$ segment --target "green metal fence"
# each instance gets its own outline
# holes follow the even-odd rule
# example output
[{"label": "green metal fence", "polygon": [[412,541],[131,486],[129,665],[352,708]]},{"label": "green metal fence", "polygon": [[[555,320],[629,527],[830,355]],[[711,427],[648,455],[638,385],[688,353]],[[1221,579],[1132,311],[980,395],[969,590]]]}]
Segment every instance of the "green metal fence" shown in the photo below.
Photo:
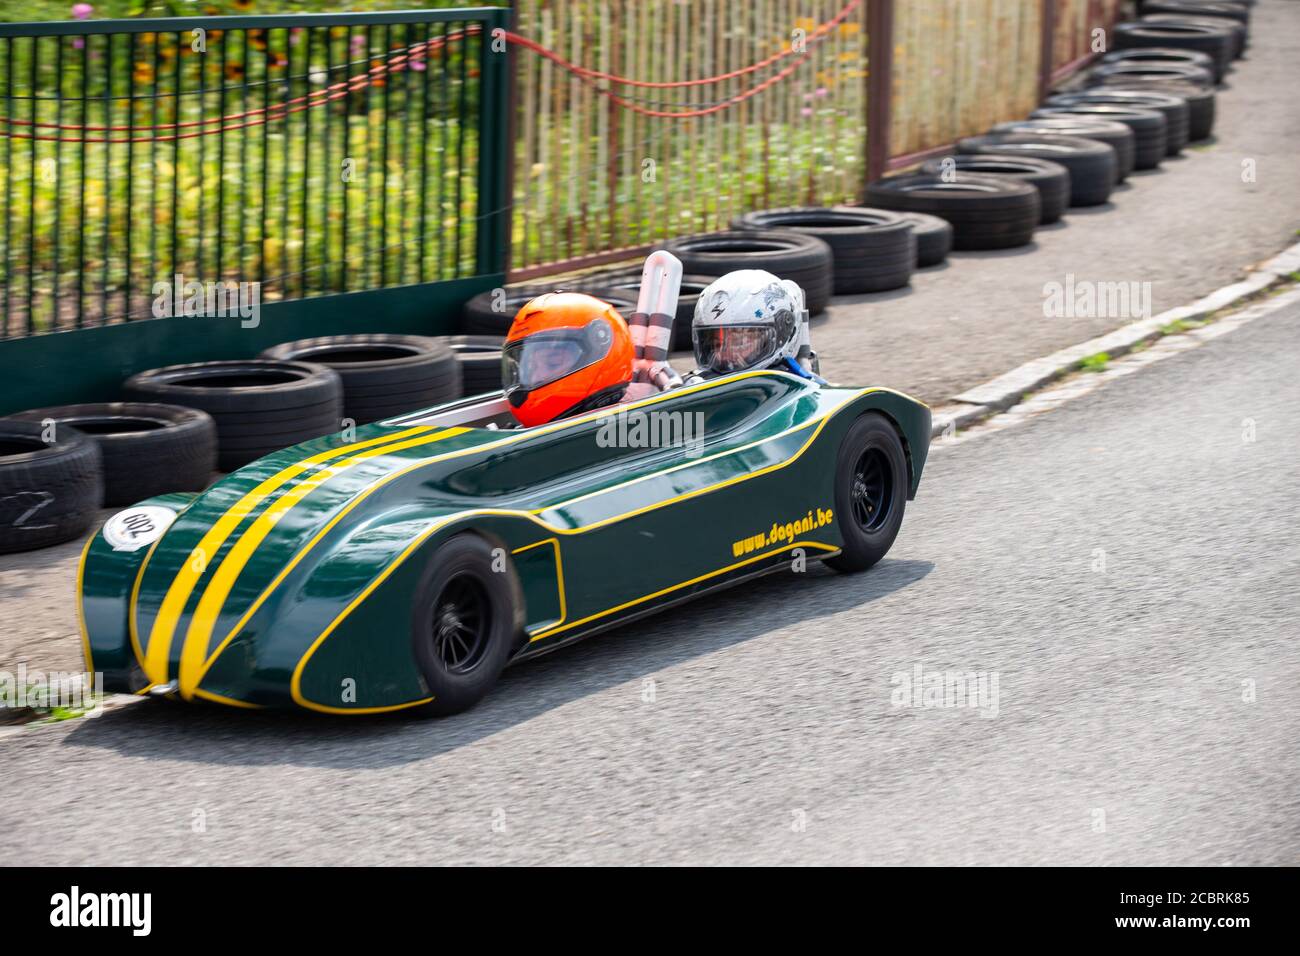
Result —
[{"label": "green metal fence", "polygon": [[120,323],[159,316],[158,285],[178,275],[200,283],[257,282],[264,303],[501,273],[507,229],[506,56],[498,31],[508,26],[509,11],[489,7],[385,13],[226,17],[0,24],[0,194],[0,338]]}]

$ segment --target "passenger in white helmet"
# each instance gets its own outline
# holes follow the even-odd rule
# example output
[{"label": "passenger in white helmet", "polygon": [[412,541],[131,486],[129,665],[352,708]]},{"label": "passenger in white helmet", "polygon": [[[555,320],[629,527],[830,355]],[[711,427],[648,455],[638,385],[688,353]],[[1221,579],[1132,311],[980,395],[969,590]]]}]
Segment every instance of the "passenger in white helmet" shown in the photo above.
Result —
[{"label": "passenger in white helmet", "polygon": [[804,294],[797,284],[761,270],[739,270],[720,277],[704,289],[698,297],[692,325],[692,335],[697,367],[687,378],[688,383],[749,370],[772,369],[784,371],[825,384],[818,374],[818,360],[811,348]]}]

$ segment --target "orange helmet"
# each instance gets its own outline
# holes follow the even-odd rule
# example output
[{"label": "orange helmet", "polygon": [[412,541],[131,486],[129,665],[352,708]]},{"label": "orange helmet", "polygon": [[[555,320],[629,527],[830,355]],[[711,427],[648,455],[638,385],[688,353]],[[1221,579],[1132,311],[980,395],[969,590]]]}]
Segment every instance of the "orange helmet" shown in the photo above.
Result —
[{"label": "orange helmet", "polygon": [[634,347],[625,321],[611,305],[583,293],[556,292],[543,294],[527,302],[517,314],[506,337],[502,353],[502,381],[506,397],[516,418],[525,426],[541,425],[564,416],[618,402],[633,377]]}]

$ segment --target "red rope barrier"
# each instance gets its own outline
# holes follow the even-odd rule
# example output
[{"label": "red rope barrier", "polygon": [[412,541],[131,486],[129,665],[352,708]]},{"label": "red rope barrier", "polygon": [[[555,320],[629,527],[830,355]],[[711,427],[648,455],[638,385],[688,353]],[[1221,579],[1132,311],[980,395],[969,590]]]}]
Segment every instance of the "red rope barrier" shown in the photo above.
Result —
[{"label": "red rope barrier", "polygon": [[[657,82],[636,80],[593,70],[571,62],[533,40],[508,31],[504,34],[508,40],[551,60],[561,67],[582,77],[595,80],[604,80],[615,84],[646,88],[678,88],[714,84],[755,72],[800,52],[791,47],[754,64],[724,74],[692,80]],[[818,42],[837,26],[844,22],[853,11],[861,6],[862,0],[852,0],[833,18],[815,28],[806,39],[810,43]]]},{"label": "red rope barrier", "polygon": [[[811,53],[790,48],[749,66],[715,76],[682,81],[660,82],[642,81],[593,70],[571,62],[527,37],[501,30],[502,38],[551,60],[624,109],[656,118],[694,118],[721,112],[760,93],[789,76],[810,59]],[[135,143],[168,142],[258,126],[339,99],[376,82],[389,73],[442,49],[446,43],[479,34],[482,28],[473,25],[464,30],[431,39],[370,68],[366,72],[299,97],[262,108],[206,119],[150,125],[88,125],[43,123],[0,116],[0,124],[37,130],[54,130],[58,135],[39,135],[0,129],[0,138],[69,143]],[[601,86],[601,82],[643,88],[680,88],[714,84],[754,73],[802,51],[802,57],[765,80],[709,107],[685,110],[652,110],[638,105]],[[861,6],[862,0],[851,0],[832,19],[816,27],[805,39],[809,47],[821,42],[855,10]],[[140,132],[155,132],[155,135],[136,136],[64,137],[63,132]],[[192,130],[157,136],[156,132],[167,130]],[[239,119],[248,121],[225,126]]]}]

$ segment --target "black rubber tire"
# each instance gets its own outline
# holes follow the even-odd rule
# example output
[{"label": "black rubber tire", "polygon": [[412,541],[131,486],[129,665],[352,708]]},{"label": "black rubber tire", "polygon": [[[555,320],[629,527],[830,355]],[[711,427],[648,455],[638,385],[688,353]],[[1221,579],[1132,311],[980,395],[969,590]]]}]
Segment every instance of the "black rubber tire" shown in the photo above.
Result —
[{"label": "black rubber tire", "polygon": [[943,263],[952,249],[954,232],[952,225],[940,217],[922,213],[899,211],[899,215],[909,222],[917,241],[917,253],[916,268],[920,269],[935,266]]},{"label": "black rubber tire", "polygon": [[124,396],[132,402],[160,402],[204,410],[215,420],[218,439],[217,469],[226,473],[273,452],[319,436],[339,431],[343,426],[343,396],[341,378],[332,368],[312,363],[257,359],[187,364],[144,371],[130,377],[123,385]]},{"label": "black rubber tire", "polygon": [[751,212],[736,217],[731,223],[732,229],[753,231],[787,229],[820,238],[830,246],[834,261],[834,294],[861,294],[896,289],[908,284],[917,260],[916,240],[911,224],[895,213],[884,210],[844,206],[840,207],[793,207]]},{"label": "black rubber tire", "polygon": [[1123,81],[1122,85],[1129,86],[1133,81],[1144,85],[1153,82],[1168,82],[1172,81],[1192,83],[1202,88],[1212,90],[1216,84],[1212,70],[1178,63],[1155,63],[1136,60],[1101,63],[1086,74],[1085,81],[1086,86],[1107,85],[1120,85],[1117,80]]},{"label": "black rubber tire", "polygon": [[1028,183],[1001,177],[967,174],[954,183],[944,182],[941,177],[922,173],[911,173],[886,178],[867,185],[866,200],[873,206],[896,210],[925,212],[945,218],[954,227],[953,248],[957,250],[989,250],[1018,247],[1030,243],[1041,216],[1041,203],[1037,188]]},{"label": "black rubber tire", "polygon": [[833,253],[827,243],[815,237],[792,231],[767,230],[763,231],[726,231],[681,237],[660,244],[656,247],[669,252],[683,262],[683,273],[716,277],[741,269],[764,269],[780,278],[796,282],[804,291],[808,312],[813,316],[824,311],[830,300],[833,287]]},{"label": "black rubber tire", "polygon": [[[672,328],[669,347],[669,351],[692,350],[691,329],[696,305],[700,294],[717,277],[687,274],[682,277],[677,307]],[[631,295],[635,300],[638,296],[642,279],[642,268],[623,269],[593,274],[590,278],[601,286]]]},{"label": "black rubber tire", "polygon": [[11,416],[15,420],[41,423],[53,420],[57,429],[67,426],[91,438],[100,447],[104,488],[103,503],[108,506],[130,505],[163,493],[182,491],[200,491],[206,488],[216,466],[217,440],[215,421],[203,411],[174,405],[141,403],[98,403],[60,406],[29,410]]},{"label": "black rubber tire", "polygon": [[1049,224],[1059,220],[1068,207],[1070,198],[1070,179],[1068,170],[1061,164],[1032,157],[994,154],[972,155],[959,154],[927,161],[919,168],[922,173],[941,176],[951,169],[958,176],[970,174],[1002,176],[1030,183],[1038,189],[1040,200],[1040,224]]},{"label": "black rubber tire", "polygon": [[55,426],[53,436],[47,436],[43,425],[34,422],[0,419],[0,553],[13,553],[46,547],[80,537],[93,525],[103,501],[103,482],[100,449],[95,441],[72,428]]},{"label": "black rubber tire", "polygon": [[460,369],[462,397],[468,397],[502,390],[501,350],[505,339],[495,336],[481,336],[460,335],[446,337],[443,341],[448,345]]},{"label": "black rubber tire", "polygon": [[1115,151],[1117,164],[1115,184],[1123,183],[1135,167],[1136,141],[1133,131],[1121,123],[1070,116],[1005,122],[996,125],[988,132],[995,133],[1020,133],[1074,136],[1104,143]]},{"label": "black rubber tire", "polygon": [[1167,154],[1168,140],[1167,123],[1163,114],[1154,110],[1109,104],[1077,104],[1068,106],[1045,106],[1033,112],[1030,119],[1042,119],[1060,116],[1075,116],[1118,122],[1128,127],[1134,135],[1134,170],[1143,170],[1157,168]]},{"label": "black rubber tire", "polygon": [[1148,47],[1144,46],[1111,51],[1102,56],[1100,64],[1125,63],[1144,64],[1157,66],[1174,64],[1201,68],[1209,75],[1213,77],[1216,67],[1216,61],[1211,55],[1195,50],[1170,47]]},{"label": "black rubber tire", "polygon": [[265,359],[309,362],[329,366],[340,375],[343,391],[343,415],[358,425],[371,423],[395,413],[389,409],[399,405],[398,412],[423,409],[457,399],[461,396],[460,367],[448,346],[437,338],[397,334],[372,333],[317,337],[288,342],[267,349],[259,356]]},{"label": "black rubber tire", "polygon": [[1211,31],[1225,31],[1228,35],[1228,54],[1226,60],[1222,61],[1222,71],[1219,82],[1231,67],[1232,61],[1243,57],[1249,44],[1248,26],[1232,18],[1206,12],[1200,15],[1190,14],[1154,14],[1143,16],[1141,22],[1159,26],[1172,25],[1176,27],[1187,26],[1201,27]]},{"label": "black rubber tire", "polygon": [[960,139],[957,151],[966,154],[980,154],[1023,155],[1059,163],[1069,169],[1071,188],[1070,206],[1100,205],[1108,201],[1115,184],[1116,152],[1106,144],[1084,138],[1041,134],[988,134]]},{"label": "black rubber tire", "polygon": [[1115,49],[1130,49],[1144,47],[1160,47],[1190,49],[1206,53],[1214,59],[1213,82],[1219,84],[1230,67],[1236,48],[1236,41],[1232,30],[1227,27],[1218,28],[1183,22],[1161,22],[1145,19],[1117,24],[1111,32],[1112,44]]},{"label": "black rubber tire", "polygon": [[[900,435],[892,423],[880,413],[868,412],[859,417],[849,428],[838,449],[835,470],[835,496],[836,522],[844,541],[843,551],[825,560],[826,565],[839,572],[850,573],[865,571],[877,563],[886,555],[896,538],[904,516],[909,481],[906,455]],[[855,484],[859,479],[858,467],[864,458],[875,463],[881,479],[880,501],[865,525],[857,517],[854,502]],[[869,482],[871,473],[868,467],[866,474]]]},{"label": "black rubber tire", "polygon": [[1153,91],[1146,92],[1138,90],[1110,90],[1099,88],[1086,91],[1052,96],[1045,101],[1045,107],[1069,107],[1092,104],[1126,106],[1140,109],[1157,111],[1165,117],[1166,156],[1177,156],[1189,141],[1190,121],[1190,108],[1186,99],[1170,94]]},{"label": "black rubber tire", "polygon": [[1212,137],[1217,113],[1217,96],[1213,89],[1198,83],[1154,77],[1137,78],[1120,75],[1107,78],[1089,89],[1100,90],[1128,90],[1142,92],[1152,91],[1181,97],[1188,105],[1189,113],[1188,142],[1201,141]]},{"label": "black rubber tire", "polygon": [[1237,2],[1224,2],[1224,0],[1142,0],[1138,7],[1141,17],[1163,14],[1181,16],[1208,16],[1233,20],[1238,22],[1249,28],[1250,18],[1250,6]]},{"label": "black rubber tire", "polygon": [[[566,291],[587,293],[609,304],[625,319],[634,312],[637,303],[636,294],[614,289],[608,289],[585,281],[577,283],[534,283],[505,287],[503,297],[495,290],[486,291],[469,299],[463,307],[459,327],[461,333],[469,335],[487,335],[505,337],[520,309],[533,298],[549,292]],[[499,303],[501,310],[495,308]]]},{"label": "black rubber tire", "polygon": [[[417,585],[412,606],[411,630],[412,652],[424,684],[433,699],[416,710],[426,716],[447,716],[467,710],[484,697],[496,681],[522,636],[524,621],[524,602],[522,590],[512,562],[505,555],[505,571],[493,569],[496,546],[477,534],[465,533],[448,539],[434,552]],[[487,621],[480,655],[471,657],[472,665],[459,672],[442,658],[435,645],[435,632],[439,618],[438,602],[446,585],[463,574],[482,590]]]}]

